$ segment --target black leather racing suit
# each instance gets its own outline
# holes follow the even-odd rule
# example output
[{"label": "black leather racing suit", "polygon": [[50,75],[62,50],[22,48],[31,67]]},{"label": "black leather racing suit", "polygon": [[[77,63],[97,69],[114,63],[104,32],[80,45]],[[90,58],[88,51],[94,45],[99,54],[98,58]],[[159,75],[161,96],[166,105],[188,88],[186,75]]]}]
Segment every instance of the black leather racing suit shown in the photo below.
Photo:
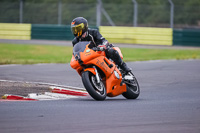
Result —
[{"label": "black leather racing suit", "polygon": [[[102,36],[99,32],[98,30],[94,29],[88,29],[88,30],[87,34],[85,38],[77,38],[75,37],[72,41],[73,46],[80,41],[91,41],[92,43],[90,44],[90,48],[95,47],[97,47],[99,45],[105,44],[103,43],[108,41],[103,37]],[[111,59],[119,66],[121,66],[123,62],[118,52],[111,47],[107,48],[106,51],[105,49],[106,57]]]}]

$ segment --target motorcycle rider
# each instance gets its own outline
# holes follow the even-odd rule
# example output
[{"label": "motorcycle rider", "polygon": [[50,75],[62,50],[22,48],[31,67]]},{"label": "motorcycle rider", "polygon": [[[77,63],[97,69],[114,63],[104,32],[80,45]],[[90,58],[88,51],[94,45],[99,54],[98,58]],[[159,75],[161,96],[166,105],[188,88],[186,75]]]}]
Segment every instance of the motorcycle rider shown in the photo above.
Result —
[{"label": "motorcycle rider", "polygon": [[76,17],[78,18],[73,19],[71,23],[71,27],[72,33],[73,33],[75,37],[72,41],[73,46],[80,41],[91,41],[90,48],[97,47],[101,49],[104,49],[106,54],[106,57],[112,59],[121,69],[127,73],[131,71],[132,70],[128,67],[127,66],[125,62],[123,62],[118,52],[112,48],[113,46],[112,44],[108,44],[110,43],[100,34],[98,30],[94,29],[88,29],[88,23],[86,19],[82,17]]}]

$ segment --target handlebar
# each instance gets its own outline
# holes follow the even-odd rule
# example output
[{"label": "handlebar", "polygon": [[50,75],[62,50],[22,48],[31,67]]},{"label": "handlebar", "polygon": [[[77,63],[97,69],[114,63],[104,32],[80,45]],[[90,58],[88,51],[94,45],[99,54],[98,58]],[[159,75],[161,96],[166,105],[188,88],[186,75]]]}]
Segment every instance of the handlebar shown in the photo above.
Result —
[{"label": "handlebar", "polygon": [[93,47],[92,50],[97,51],[104,51],[106,49],[102,47]]}]

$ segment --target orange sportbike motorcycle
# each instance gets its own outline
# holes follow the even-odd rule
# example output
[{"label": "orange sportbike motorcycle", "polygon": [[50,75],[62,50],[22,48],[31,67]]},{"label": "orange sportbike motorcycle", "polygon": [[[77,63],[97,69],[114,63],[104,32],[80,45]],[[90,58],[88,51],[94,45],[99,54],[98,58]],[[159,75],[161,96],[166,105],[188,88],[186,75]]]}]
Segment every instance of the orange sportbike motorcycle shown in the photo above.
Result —
[{"label": "orange sportbike motorcycle", "polygon": [[[83,84],[90,96],[96,100],[105,100],[106,96],[110,97],[114,97],[119,95],[122,94],[125,98],[130,99],[136,99],[139,95],[140,94],[140,90],[139,85],[135,76],[134,76],[132,72],[127,73],[127,74],[116,65],[112,60],[108,59],[105,55],[105,51],[101,51],[101,49],[97,47],[92,48],[88,48],[90,47],[90,42],[84,41],[86,42],[80,42],[75,45],[73,49],[73,53],[72,58],[70,63],[71,67],[77,71],[82,78],[82,80]],[[122,54],[119,48],[117,47],[113,47],[114,49],[118,51],[121,57],[122,58],[123,58]]]}]

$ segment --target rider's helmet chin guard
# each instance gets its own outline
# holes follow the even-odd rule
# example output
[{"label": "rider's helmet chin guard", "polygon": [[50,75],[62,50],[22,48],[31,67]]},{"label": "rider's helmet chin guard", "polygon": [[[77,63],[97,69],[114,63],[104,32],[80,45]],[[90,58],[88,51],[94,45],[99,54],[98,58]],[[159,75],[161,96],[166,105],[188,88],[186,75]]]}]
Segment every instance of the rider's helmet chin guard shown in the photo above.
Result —
[{"label": "rider's helmet chin guard", "polygon": [[88,31],[88,23],[86,19],[82,17],[78,17],[74,19],[73,19],[71,23],[71,30],[75,37],[80,38],[84,33]]}]

